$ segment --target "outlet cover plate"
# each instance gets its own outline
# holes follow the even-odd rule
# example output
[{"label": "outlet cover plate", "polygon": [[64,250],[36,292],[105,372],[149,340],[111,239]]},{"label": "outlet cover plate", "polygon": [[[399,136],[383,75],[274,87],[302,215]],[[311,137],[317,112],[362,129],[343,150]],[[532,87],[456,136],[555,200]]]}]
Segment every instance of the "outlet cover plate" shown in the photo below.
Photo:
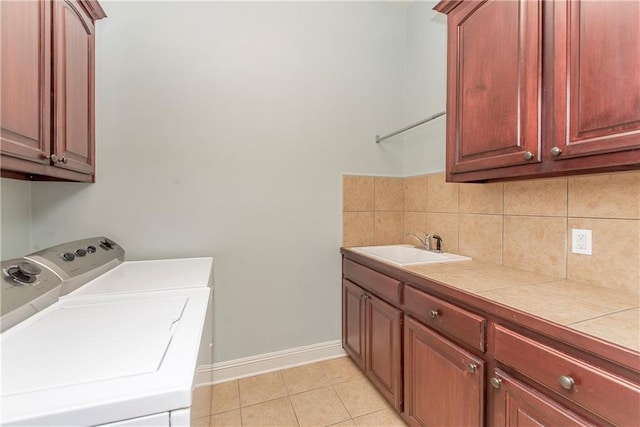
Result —
[{"label": "outlet cover plate", "polygon": [[588,229],[572,229],[572,253],[588,255],[592,255],[592,230]]}]

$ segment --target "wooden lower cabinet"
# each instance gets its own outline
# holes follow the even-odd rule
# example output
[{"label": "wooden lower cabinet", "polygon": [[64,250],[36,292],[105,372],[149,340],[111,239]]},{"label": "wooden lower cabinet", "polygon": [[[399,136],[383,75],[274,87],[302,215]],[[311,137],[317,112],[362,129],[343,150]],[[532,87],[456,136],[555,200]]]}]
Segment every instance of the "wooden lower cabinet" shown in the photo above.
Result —
[{"label": "wooden lower cabinet", "polygon": [[402,312],[389,304],[372,295],[366,295],[366,312],[365,371],[367,375],[379,390],[398,411],[402,411],[403,406],[402,391],[402,349],[401,345],[402,323]]},{"label": "wooden lower cabinet", "polygon": [[347,280],[343,280],[342,293],[342,303],[343,307],[342,312],[343,319],[342,324],[343,332],[342,336],[343,348],[360,368],[364,370],[364,352],[365,346],[364,342],[365,336],[365,309],[364,290]]},{"label": "wooden lower cabinet", "polygon": [[[541,387],[557,401],[569,405],[576,405],[587,410],[592,414],[613,425],[625,426],[630,425],[636,426],[640,424],[640,386],[611,372],[604,370],[595,363],[572,356],[524,335],[502,325],[494,325],[494,354],[496,362],[521,376],[525,377]],[[636,402],[635,406],[630,402]]]},{"label": "wooden lower cabinet", "polygon": [[410,426],[602,426],[640,426],[640,377],[638,357],[629,357],[630,363],[616,363],[610,352],[588,351],[588,347],[572,347],[573,342],[585,344],[588,337],[580,335],[570,339],[512,322],[493,313],[495,308],[460,302],[430,281],[419,289],[413,281],[403,282],[401,270],[396,276],[386,268],[380,272],[346,258],[343,263],[343,347],[377,388],[392,404]]},{"label": "wooden lower cabinet", "polygon": [[484,418],[484,394],[485,362],[469,353],[410,317],[406,316],[404,328],[404,348],[405,418],[410,426],[482,426]]},{"label": "wooden lower cabinet", "polygon": [[494,419],[492,425],[499,427],[560,426],[591,426],[594,425],[524,384],[512,378],[497,368],[495,374],[491,381],[493,386],[494,410]]},{"label": "wooden lower cabinet", "polygon": [[395,409],[401,412],[403,407],[402,384],[402,312],[364,289],[347,280],[343,280],[343,346],[345,350],[366,374]]}]

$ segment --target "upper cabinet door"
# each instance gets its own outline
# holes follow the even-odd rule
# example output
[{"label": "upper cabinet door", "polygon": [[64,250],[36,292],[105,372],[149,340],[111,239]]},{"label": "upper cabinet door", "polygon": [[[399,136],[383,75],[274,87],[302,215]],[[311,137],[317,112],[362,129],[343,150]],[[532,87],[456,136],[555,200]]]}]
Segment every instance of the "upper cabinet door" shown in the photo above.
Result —
[{"label": "upper cabinet door", "polygon": [[497,1],[490,1],[462,3],[448,13],[448,34],[447,165],[448,179],[455,181],[457,173],[500,168],[507,166],[535,163],[540,160],[540,137],[539,133],[541,85],[541,3],[537,1]]},{"label": "upper cabinet door", "polygon": [[50,81],[51,77],[50,63],[51,57],[51,3],[46,1],[1,1],[0,6],[2,47],[0,51],[1,74],[0,137],[2,154],[8,156],[3,158],[3,162],[27,161],[49,165],[51,117]]},{"label": "upper cabinet door", "polygon": [[[553,105],[549,112],[553,127],[545,148],[553,161],[640,148],[640,1],[557,1],[553,7],[553,79],[548,81],[553,94]],[[640,162],[640,153],[622,153],[617,161],[613,156],[603,157],[608,163],[629,163],[630,157],[635,156],[635,163]],[[590,166],[598,166],[600,161],[596,157],[589,159]]]},{"label": "upper cabinet door", "polygon": [[54,92],[55,100],[55,128],[54,151],[58,158],[55,166],[87,174],[93,174],[94,170],[94,24],[77,2],[70,0],[60,0],[55,2],[54,21],[54,58],[55,82]]}]

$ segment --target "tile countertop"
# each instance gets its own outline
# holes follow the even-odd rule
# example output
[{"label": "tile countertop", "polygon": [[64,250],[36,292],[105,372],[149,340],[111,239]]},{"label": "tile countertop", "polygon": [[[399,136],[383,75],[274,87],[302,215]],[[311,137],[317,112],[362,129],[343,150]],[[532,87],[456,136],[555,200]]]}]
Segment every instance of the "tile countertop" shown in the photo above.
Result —
[{"label": "tile countertop", "polygon": [[441,264],[422,264],[397,267],[452,288],[473,294],[483,298],[559,324],[636,351],[640,353],[640,296],[586,283],[566,280],[493,264],[473,260]]}]

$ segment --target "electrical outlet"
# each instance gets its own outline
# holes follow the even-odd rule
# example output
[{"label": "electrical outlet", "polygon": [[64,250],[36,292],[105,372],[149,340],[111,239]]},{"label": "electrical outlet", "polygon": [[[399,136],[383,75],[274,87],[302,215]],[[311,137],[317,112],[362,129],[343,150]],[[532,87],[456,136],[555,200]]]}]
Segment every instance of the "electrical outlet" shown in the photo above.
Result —
[{"label": "electrical outlet", "polygon": [[592,230],[584,229],[572,229],[572,253],[590,255],[592,255]]}]

